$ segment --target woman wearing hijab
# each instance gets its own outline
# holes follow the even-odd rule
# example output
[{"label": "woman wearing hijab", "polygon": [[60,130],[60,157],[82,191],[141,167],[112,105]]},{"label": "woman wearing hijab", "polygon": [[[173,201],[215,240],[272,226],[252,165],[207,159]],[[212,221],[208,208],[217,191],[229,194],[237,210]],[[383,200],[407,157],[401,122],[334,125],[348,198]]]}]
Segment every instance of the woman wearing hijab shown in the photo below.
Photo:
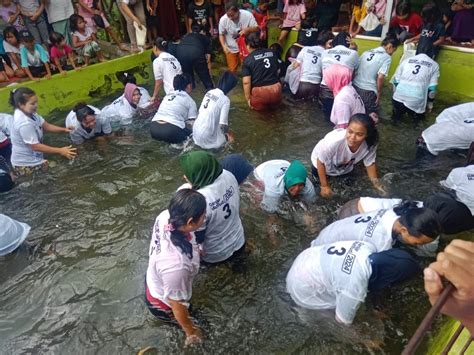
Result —
[{"label": "woman wearing hijab", "polygon": [[233,174],[223,169],[215,157],[206,151],[196,151],[183,155],[179,160],[187,183],[178,189],[191,188],[198,191],[205,197],[207,206],[205,225],[196,232],[197,242],[202,244],[203,251],[202,260],[208,263],[217,263],[225,261],[233,255],[243,251],[245,243],[244,231],[239,213],[240,205],[239,185]]},{"label": "woman wearing hijab", "polygon": [[230,101],[227,95],[237,84],[237,78],[232,72],[226,71],[219,80],[218,87],[207,92],[203,99],[200,107],[198,116],[193,126],[193,137],[194,143],[204,149],[216,149],[221,147],[228,141],[233,142],[232,134],[229,129],[228,117],[230,106]]},{"label": "woman wearing hijab", "polygon": [[127,83],[124,90],[124,94],[110,104],[104,107],[101,111],[102,115],[106,117],[112,121],[118,122],[122,125],[127,125],[132,123],[133,116],[135,115],[140,101],[141,95],[140,89],[136,85],[131,83]]},{"label": "woman wearing hijab", "polygon": [[341,89],[351,83],[354,71],[358,68],[359,58],[356,50],[350,48],[351,36],[346,32],[340,32],[332,41],[332,48],[324,51],[321,56],[322,72],[323,75],[320,87],[320,100],[325,117],[329,119],[333,106],[335,94],[334,92],[338,93]]},{"label": "woman wearing hijab", "polygon": [[256,178],[264,186],[264,195],[261,204],[262,208],[268,212],[273,213],[278,210],[280,200],[284,195],[288,195],[292,200],[302,198],[306,203],[311,203],[315,201],[316,197],[315,191],[312,183],[307,177],[307,170],[299,160],[294,160],[291,163],[285,160],[271,160],[261,164],[253,171]]}]

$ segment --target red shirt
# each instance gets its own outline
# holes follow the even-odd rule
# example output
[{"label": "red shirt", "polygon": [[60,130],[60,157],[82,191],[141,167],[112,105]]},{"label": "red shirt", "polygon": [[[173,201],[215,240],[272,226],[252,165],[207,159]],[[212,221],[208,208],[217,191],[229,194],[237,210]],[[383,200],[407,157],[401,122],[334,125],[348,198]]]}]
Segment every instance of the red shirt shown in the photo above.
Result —
[{"label": "red shirt", "polygon": [[70,46],[66,45],[64,45],[64,47],[62,49],[55,46],[52,47],[50,51],[51,53],[50,52],[51,59],[57,58],[59,59],[73,52]]},{"label": "red shirt", "polygon": [[423,26],[423,21],[421,17],[417,13],[413,12],[405,19],[400,19],[396,16],[393,18],[390,24],[390,27],[395,27],[399,26],[410,33],[415,36],[419,34],[421,32],[422,24]]}]

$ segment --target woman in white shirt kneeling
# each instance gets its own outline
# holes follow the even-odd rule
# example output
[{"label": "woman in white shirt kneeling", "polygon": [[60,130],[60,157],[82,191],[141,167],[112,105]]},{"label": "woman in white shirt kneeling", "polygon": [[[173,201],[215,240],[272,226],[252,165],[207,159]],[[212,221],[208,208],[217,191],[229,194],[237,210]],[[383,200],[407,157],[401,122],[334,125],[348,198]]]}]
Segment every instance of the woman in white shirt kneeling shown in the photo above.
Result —
[{"label": "woman in white shirt kneeling", "polygon": [[193,131],[186,127],[186,121],[192,120],[197,117],[197,107],[195,102],[189,95],[192,91],[192,81],[189,75],[185,74],[177,74],[173,80],[175,90],[168,93],[163,99],[157,112],[153,118],[150,127],[150,132],[153,139],[164,141],[170,143],[182,143]]},{"label": "woman in white shirt kneeling", "polygon": [[200,256],[194,233],[204,222],[206,215],[206,201],[203,195],[192,189],[182,189],[176,193],[170,202],[168,209],[159,214],[155,222],[149,250],[149,262],[146,277],[146,293],[145,300],[149,310],[158,319],[169,322],[177,322],[186,333],[186,344],[196,343],[202,340],[201,330],[194,324],[189,315],[188,307],[192,294],[192,283],[199,270]]}]

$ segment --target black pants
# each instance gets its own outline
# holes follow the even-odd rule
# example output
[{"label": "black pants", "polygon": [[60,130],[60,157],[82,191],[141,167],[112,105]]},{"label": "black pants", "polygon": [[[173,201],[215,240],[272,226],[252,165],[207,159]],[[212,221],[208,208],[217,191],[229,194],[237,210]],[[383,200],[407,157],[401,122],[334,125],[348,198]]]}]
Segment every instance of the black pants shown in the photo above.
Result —
[{"label": "black pants", "polygon": [[11,164],[12,145],[10,142],[9,142],[8,144],[1,148],[0,149],[0,156],[2,156],[8,164]]},{"label": "black pants", "polygon": [[164,123],[162,124],[155,121],[150,123],[150,129],[151,137],[154,139],[174,144],[182,142],[193,132],[187,128],[182,129],[172,124],[168,123]]},{"label": "black pants", "polygon": [[294,95],[295,99],[300,99],[309,100],[316,99],[319,97],[319,93],[320,85],[307,82],[300,82],[299,85],[297,93]]},{"label": "black pants", "polygon": [[411,118],[419,120],[424,119],[425,115],[425,113],[417,113],[414,111],[408,108],[402,103],[392,99],[393,110],[392,111],[392,119],[395,120],[400,120],[406,112]]},{"label": "black pants", "polygon": [[467,231],[474,228],[474,217],[466,205],[456,200],[454,194],[442,192],[430,196],[424,200],[424,206],[437,212],[443,232],[447,234],[455,234],[460,232]]},{"label": "black pants", "polygon": [[46,72],[46,68],[44,64],[40,66],[29,66],[29,69],[33,77],[40,78],[46,75],[47,71]]},{"label": "black pants", "polygon": [[361,98],[364,104],[366,111],[367,114],[373,113],[377,113],[378,109],[376,102],[377,97],[376,93],[370,90],[367,90],[356,87],[358,86],[353,85],[354,88]]},{"label": "black pants", "polygon": [[197,59],[184,58],[180,57],[180,65],[181,63],[183,73],[190,75],[192,79],[193,88],[195,87],[195,83],[194,72],[195,71],[205,87],[206,91],[211,89],[215,87],[214,86],[205,57],[195,58]]},{"label": "black pants", "polygon": [[333,92],[325,85],[321,84],[320,87],[319,96],[319,100],[321,107],[322,110],[326,119],[330,120],[331,113],[334,101],[334,99]]}]

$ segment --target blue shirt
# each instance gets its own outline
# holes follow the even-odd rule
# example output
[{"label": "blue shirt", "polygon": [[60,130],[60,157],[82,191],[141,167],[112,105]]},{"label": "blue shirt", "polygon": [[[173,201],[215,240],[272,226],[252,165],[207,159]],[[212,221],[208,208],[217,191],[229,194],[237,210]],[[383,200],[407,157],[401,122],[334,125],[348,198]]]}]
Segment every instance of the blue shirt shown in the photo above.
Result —
[{"label": "blue shirt", "polygon": [[40,66],[44,63],[49,63],[49,56],[43,47],[39,44],[35,44],[33,53],[29,51],[23,44],[20,48],[21,67],[26,68],[30,66],[36,67]]}]

